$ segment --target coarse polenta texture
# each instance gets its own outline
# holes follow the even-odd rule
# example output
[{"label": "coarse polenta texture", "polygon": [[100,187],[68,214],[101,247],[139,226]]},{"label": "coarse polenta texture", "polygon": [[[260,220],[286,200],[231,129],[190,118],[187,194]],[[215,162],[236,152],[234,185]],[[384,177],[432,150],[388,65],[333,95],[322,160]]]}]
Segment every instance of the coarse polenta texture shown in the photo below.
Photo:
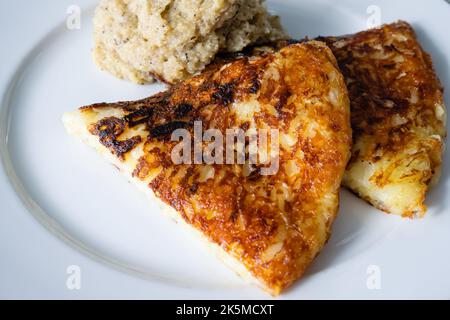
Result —
[{"label": "coarse polenta texture", "polygon": [[94,38],[95,46],[93,52],[94,59],[98,66],[117,77],[139,83],[152,82],[155,78],[168,83],[174,83],[190,77],[203,69],[215,56],[219,51],[232,52],[240,51],[249,44],[286,38],[277,17],[268,14],[263,0],[102,0],[96,10],[94,21]]}]

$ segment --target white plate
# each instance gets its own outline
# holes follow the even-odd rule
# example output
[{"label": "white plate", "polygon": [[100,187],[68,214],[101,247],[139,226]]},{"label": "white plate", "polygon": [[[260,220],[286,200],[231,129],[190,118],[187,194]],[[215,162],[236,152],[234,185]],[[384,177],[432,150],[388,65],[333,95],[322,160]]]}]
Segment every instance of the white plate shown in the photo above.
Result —
[{"label": "white plate", "polygon": [[[67,10],[73,2],[45,0],[38,3],[23,0],[0,4],[1,35],[2,39],[0,86],[2,101],[0,112],[0,148],[3,166],[0,175],[0,297],[67,298],[270,298],[263,292],[246,284],[206,251],[201,244],[159,211],[157,207],[132,187],[94,152],[66,134],[60,120],[62,113],[93,102],[123,100],[143,98],[163,89],[162,85],[139,86],[118,80],[96,68],[90,56],[91,40],[91,22],[96,1],[77,1],[82,17],[81,29],[70,30],[66,25]],[[302,280],[280,298],[450,298],[450,256],[447,248],[450,243],[449,168],[445,166],[441,183],[428,196],[429,213],[423,221],[410,221],[382,214],[346,191],[342,192],[340,215],[335,224],[332,238]],[[449,89],[450,44],[446,41],[450,18],[450,6],[442,0],[428,1],[426,11],[421,1],[323,1],[269,0],[270,9],[280,15],[288,31],[295,37],[345,34],[365,29],[369,15],[379,10],[382,23],[403,19],[413,24],[425,49],[431,53],[438,73],[444,85]],[[68,290],[66,268],[72,264],[81,268],[81,290]],[[378,275],[382,288],[374,289],[372,281]]]}]

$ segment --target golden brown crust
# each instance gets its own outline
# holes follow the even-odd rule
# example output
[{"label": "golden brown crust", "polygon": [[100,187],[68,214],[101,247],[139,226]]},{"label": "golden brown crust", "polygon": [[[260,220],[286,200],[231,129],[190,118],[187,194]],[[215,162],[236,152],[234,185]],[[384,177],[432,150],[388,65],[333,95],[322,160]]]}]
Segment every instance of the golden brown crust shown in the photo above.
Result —
[{"label": "golden brown crust", "polygon": [[[119,109],[126,116],[104,119],[92,125],[91,133],[109,141],[123,141],[118,130],[100,131],[104,122],[125,124],[125,133],[137,128],[144,128],[143,142],[143,154],[136,163],[132,172],[135,178],[146,182],[156,195],[179,212],[185,221],[199,230],[210,240],[237,259],[275,295],[300,277],[325,243],[338,208],[338,192],[341,179],[350,154],[351,134],[349,118],[349,103],[344,82],[331,51],[321,42],[312,42],[285,47],[277,53],[255,58],[243,57],[225,65],[212,66],[201,75],[174,86],[168,91],[142,101],[92,105],[81,109],[84,114],[94,112],[100,115],[105,109]],[[218,128],[223,134],[227,128],[268,128],[280,130],[280,170],[273,176],[260,174],[261,164],[246,172],[245,165],[189,164],[175,165],[171,159],[171,151],[177,143],[170,141],[170,133],[177,128],[185,128],[192,133],[194,121],[202,120],[203,129]],[[247,119],[243,111],[249,112],[251,103],[257,103],[258,109]],[[134,145],[121,153],[124,161],[128,161]]]},{"label": "golden brown crust", "polygon": [[[414,31],[410,25],[405,22],[399,22],[349,36],[321,38],[329,44],[338,61],[340,67],[346,79],[352,104],[352,127],[354,131],[355,139],[364,134],[372,135],[376,134],[384,141],[381,147],[389,152],[395,152],[401,145],[409,140],[408,129],[416,122],[430,124],[439,135],[445,135],[445,123],[436,121],[435,112],[436,103],[443,104],[442,97],[443,89],[434,71],[430,56],[424,52],[417,41]],[[397,115],[403,116],[408,122],[399,127],[392,127],[392,118]],[[416,103],[410,101],[418,99]]]},{"label": "golden brown crust", "polygon": [[[348,174],[344,182],[350,188],[379,209],[409,217],[424,215],[426,209],[423,203],[428,186],[433,178],[437,178],[442,161],[443,139],[446,135],[445,124],[445,108],[443,100],[443,89],[434,71],[430,57],[421,47],[412,28],[408,23],[402,21],[349,36],[319,38],[328,44],[337,58],[341,70],[345,77],[351,102],[351,116],[354,145]],[[409,201],[397,200],[384,200],[373,194],[373,190],[383,191],[396,185],[408,185],[416,187],[416,193],[408,194]],[[374,186],[368,190],[361,188],[360,183],[355,181],[352,170],[360,172],[362,168],[355,168],[362,162],[367,162],[376,169],[367,181]]]}]

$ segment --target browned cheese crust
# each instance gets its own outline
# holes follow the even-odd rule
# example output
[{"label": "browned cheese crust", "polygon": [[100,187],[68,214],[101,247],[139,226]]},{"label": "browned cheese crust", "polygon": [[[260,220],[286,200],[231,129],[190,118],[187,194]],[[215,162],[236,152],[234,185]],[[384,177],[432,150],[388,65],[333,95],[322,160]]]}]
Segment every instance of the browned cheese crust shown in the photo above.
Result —
[{"label": "browned cheese crust", "polygon": [[[91,105],[80,110],[88,118],[93,114],[101,116],[104,111],[114,109],[124,113],[123,117],[109,116],[89,125],[90,133],[99,137],[99,141],[124,162],[129,161],[132,152],[141,145],[144,151],[134,168],[133,177],[146,182],[158,197],[177,210],[184,220],[242,263],[271,293],[275,295],[298,279],[322,248],[330,234],[330,229],[337,212],[339,186],[350,155],[351,135],[348,97],[344,81],[331,52],[322,42],[313,41],[308,43],[288,46],[275,53],[252,58],[242,57],[228,64],[212,66],[202,74],[175,86],[167,91],[141,101]],[[192,164],[175,165],[171,159],[171,151],[177,143],[169,140],[173,129],[186,128],[192,133],[194,121],[202,121],[204,130],[217,127],[223,134],[227,128],[268,128],[280,130],[280,170],[273,176],[261,176],[259,166],[248,168],[244,165]],[[131,129],[142,133],[130,136]]]},{"label": "browned cheese crust", "polygon": [[425,194],[430,184],[438,179],[441,166],[444,143],[446,118],[442,87],[435,73],[430,56],[423,51],[412,28],[408,23],[401,21],[349,36],[320,38],[328,44],[337,58],[341,70],[346,80],[351,102],[351,118],[354,145],[352,151],[352,157],[344,181],[345,185],[376,207],[384,211],[408,217],[422,217],[427,209],[424,204]]}]

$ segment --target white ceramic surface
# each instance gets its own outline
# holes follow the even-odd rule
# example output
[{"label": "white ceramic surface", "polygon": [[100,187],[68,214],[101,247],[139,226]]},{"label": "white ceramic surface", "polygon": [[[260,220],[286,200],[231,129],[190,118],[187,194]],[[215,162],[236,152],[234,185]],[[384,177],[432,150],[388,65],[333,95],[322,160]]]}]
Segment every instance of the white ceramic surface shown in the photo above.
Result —
[{"label": "white ceramic surface", "polygon": [[[96,68],[90,56],[93,9],[96,1],[46,1],[35,2],[20,0],[0,2],[0,32],[2,39],[0,82],[0,148],[2,163],[0,171],[0,298],[271,298],[260,290],[246,284],[225,267],[188,233],[162,214],[158,208],[124,180],[112,166],[108,165],[95,152],[66,134],[60,119],[63,112],[94,102],[139,99],[164,89],[162,85],[140,86],[118,80]],[[449,166],[445,165],[441,183],[428,196],[429,213],[424,220],[410,221],[382,214],[346,191],[342,191],[340,214],[335,224],[332,238],[302,280],[279,298],[296,299],[321,298],[450,298],[450,252]],[[450,45],[447,33],[450,26],[450,6],[443,0],[428,1],[425,9],[422,1],[332,1],[281,0],[269,2],[270,9],[280,15],[283,23],[293,37],[346,34],[365,29],[369,15],[379,8],[382,23],[403,19],[413,24],[425,49],[431,53],[438,73],[445,87],[450,89]],[[66,287],[67,267],[73,265],[81,266],[81,290],[70,290]],[[81,29],[69,30],[66,25],[67,9],[75,3],[81,10]],[[372,270],[380,270],[381,288],[373,290],[369,284]]]}]

